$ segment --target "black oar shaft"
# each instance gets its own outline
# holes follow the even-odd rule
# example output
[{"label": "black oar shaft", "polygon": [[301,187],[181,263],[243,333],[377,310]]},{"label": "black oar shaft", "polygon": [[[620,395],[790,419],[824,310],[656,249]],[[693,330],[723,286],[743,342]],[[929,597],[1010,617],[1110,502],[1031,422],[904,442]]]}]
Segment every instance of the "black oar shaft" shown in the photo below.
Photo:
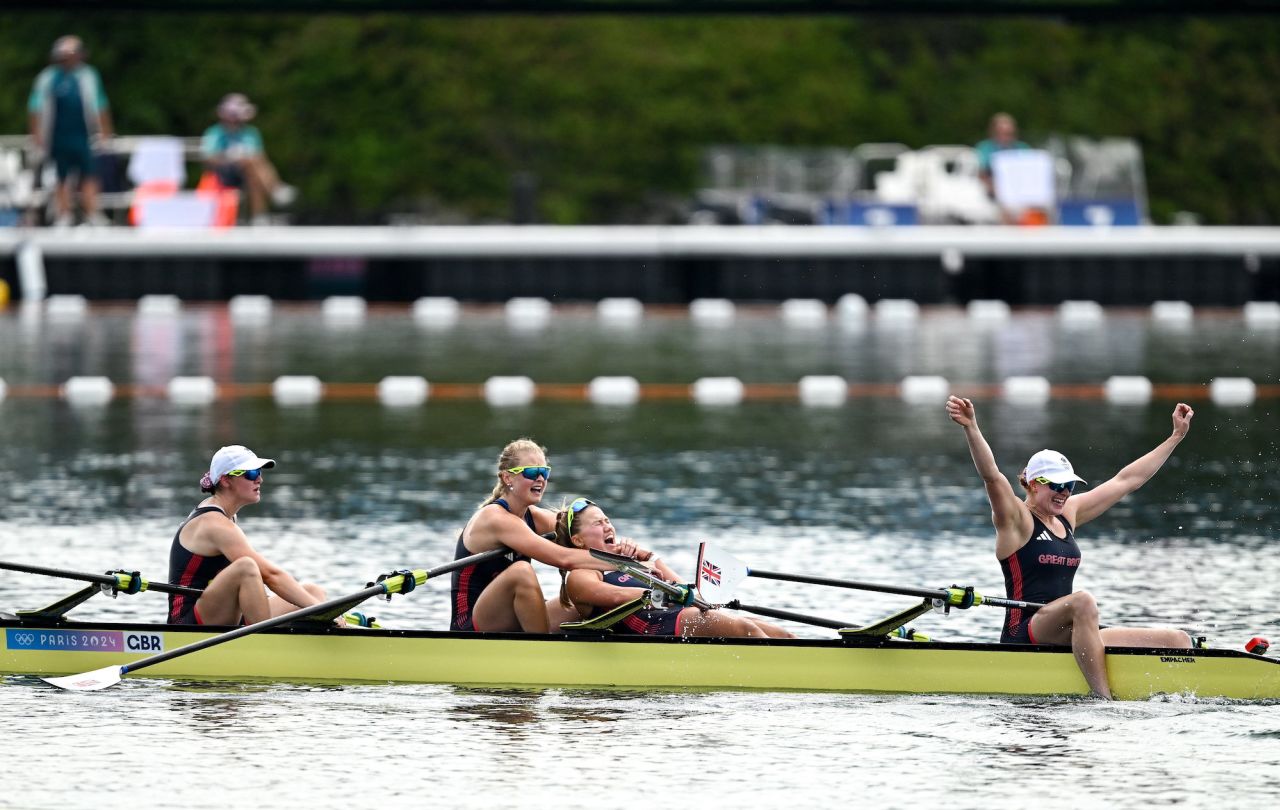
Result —
[{"label": "black oar shaft", "polygon": [[748,573],[749,576],[760,578],[851,589],[862,590],[926,598],[945,596],[945,592],[939,589],[932,589],[880,584],[770,571],[751,568]]},{"label": "black oar shaft", "polygon": [[[107,574],[98,574],[73,571],[19,563],[0,561],[0,569],[52,577],[68,579],[104,585],[116,585],[117,581],[114,576]],[[147,581],[147,589],[155,592],[191,595],[200,595],[202,590],[160,582],[153,582]]]},{"label": "black oar shaft", "polygon": [[777,619],[790,621],[838,630],[857,626],[857,623],[829,619],[777,609],[744,604],[732,599],[725,607]]},{"label": "black oar shaft", "polygon": [[[748,569],[748,575],[754,577],[768,579],[876,592],[917,597],[929,599],[948,599],[950,595],[947,590],[891,585],[769,571],[757,569]],[[1030,602],[983,596],[982,603],[993,607],[1036,609],[1044,607],[1042,603]]]},{"label": "black oar shaft", "polygon": [[[351,603],[357,604],[368,599],[388,592],[384,583],[377,583],[355,593],[339,597],[249,625],[163,653],[148,657],[121,667],[121,675],[234,640],[249,635]],[[462,558],[426,571],[425,581],[438,576],[509,553],[508,549],[500,548]]]},{"label": "black oar shaft", "polygon": [[[678,586],[667,583],[645,570],[641,564],[632,559],[607,552],[592,549],[590,553],[594,557],[611,563],[620,570],[625,571],[655,589],[677,598],[682,596],[687,586]],[[733,609],[753,613],[764,616],[838,630],[854,626],[854,623],[763,607],[742,604],[736,599],[723,606]],[[707,610],[715,609],[715,606],[696,596],[692,601],[694,606]]]}]

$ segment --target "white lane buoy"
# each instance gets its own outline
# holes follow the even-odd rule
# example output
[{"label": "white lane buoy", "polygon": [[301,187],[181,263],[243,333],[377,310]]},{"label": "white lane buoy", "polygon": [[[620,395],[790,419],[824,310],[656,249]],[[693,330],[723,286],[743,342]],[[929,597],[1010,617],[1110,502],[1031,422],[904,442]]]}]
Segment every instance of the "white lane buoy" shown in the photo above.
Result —
[{"label": "white lane buoy", "polygon": [[323,395],[323,385],[318,377],[306,375],[286,375],[278,377],[273,383],[272,388],[273,397],[278,406],[294,406],[311,405],[320,401]]},{"label": "white lane buoy", "polygon": [[970,301],[966,308],[969,320],[974,323],[986,325],[998,325],[1006,323],[1011,318],[1011,309],[1007,302],[993,299],[989,300],[980,299]]},{"label": "white lane buoy", "polygon": [[526,376],[493,376],[486,380],[484,387],[484,396],[487,403],[496,407],[511,407],[528,405],[535,399],[536,387],[532,379]]},{"label": "white lane buoy", "polygon": [[848,395],[848,383],[844,378],[832,375],[810,375],[801,378],[799,382],[799,398],[802,404],[811,407],[837,407],[842,405],[846,402]]},{"label": "white lane buoy", "polygon": [[48,297],[45,301],[45,315],[52,319],[75,320],[83,318],[87,311],[88,306],[86,298],[82,295],[70,294],[56,294]]},{"label": "white lane buoy", "polygon": [[1051,386],[1048,380],[1042,376],[1011,376],[1002,382],[1002,395],[1005,400],[1011,403],[1021,405],[1042,405],[1049,401],[1051,394]]},{"label": "white lane buoy", "polygon": [[7,385],[3,378],[0,378],[0,401],[2,401],[6,398],[7,394]]},{"label": "white lane buoy", "polygon": [[821,301],[816,299],[786,299],[779,305],[779,316],[786,327],[794,329],[814,329],[822,327],[826,323],[828,316],[827,306]]},{"label": "white lane buoy", "polygon": [[382,405],[388,407],[416,407],[421,405],[428,399],[430,387],[426,379],[420,376],[386,376],[379,383],[377,389],[377,396]]},{"label": "white lane buoy", "polygon": [[238,325],[261,324],[268,322],[271,318],[273,306],[272,299],[264,295],[235,295],[228,301],[228,311],[231,320]]},{"label": "white lane buoy", "polygon": [[642,322],[644,315],[644,307],[641,301],[635,298],[604,298],[597,303],[597,318],[604,325],[614,327],[634,327]]},{"label": "white lane buoy", "polygon": [[329,325],[339,325],[344,326],[362,324],[367,316],[367,303],[364,298],[357,296],[329,296],[323,300],[321,309],[324,322]]},{"label": "white lane buoy", "polygon": [[589,384],[587,394],[589,401],[597,405],[620,406],[629,406],[635,404],[640,399],[640,385],[634,377],[626,376],[600,376],[592,379]]},{"label": "white lane buoy", "polygon": [[705,298],[692,300],[689,305],[689,316],[695,325],[702,327],[725,327],[732,323],[736,315],[734,302],[724,299],[711,299]]},{"label": "white lane buoy", "polygon": [[413,317],[416,324],[421,327],[438,330],[446,330],[451,328],[459,321],[460,307],[459,302],[451,297],[421,297],[414,302],[413,309]]},{"label": "white lane buoy", "polygon": [[874,306],[875,319],[877,324],[889,327],[908,327],[914,325],[919,317],[919,304],[913,300],[907,299],[880,299]]},{"label": "white lane buoy", "polygon": [[76,376],[68,379],[62,387],[62,395],[67,402],[74,406],[97,407],[105,405],[111,401],[114,396],[115,388],[112,382],[108,378],[101,376]]},{"label": "white lane buoy", "polygon": [[172,317],[178,315],[181,310],[181,301],[177,296],[164,294],[148,294],[140,297],[137,302],[136,307],[137,315],[141,317]]},{"label": "white lane buoy", "polygon": [[696,380],[693,384],[691,390],[693,399],[698,405],[713,406],[728,406],[740,404],[744,397],[745,388],[740,379],[733,377],[704,377]]},{"label": "white lane buoy", "polygon": [[1143,376],[1131,376],[1117,375],[1107,379],[1104,390],[1106,400],[1112,404],[1131,405],[1139,405],[1148,403],[1152,399],[1153,386],[1150,380]]},{"label": "white lane buoy", "polygon": [[538,297],[518,297],[509,299],[505,305],[505,316],[509,327],[516,330],[531,331],[543,329],[550,322],[552,308],[550,303],[547,299]]},{"label": "white lane buoy", "polygon": [[1222,377],[1213,379],[1210,384],[1210,396],[1212,401],[1219,406],[1241,406],[1253,404],[1256,399],[1256,385],[1250,378],[1236,377]]},{"label": "white lane buoy", "polygon": [[839,298],[835,307],[838,319],[842,326],[858,328],[866,323],[869,307],[864,297],[855,293],[847,293]]},{"label": "white lane buoy", "polygon": [[916,375],[903,378],[900,384],[900,393],[903,400],[909,404],[917,405],[938,404],[945,402],[950,392],[950,384],[944,377],[933,375]]},{"label": "white lane buoy", "polygon": [[1091,328],[1100,325],[1104,319],[1104,310],[1098,302],[1089,300],[1068,300],[1061,303],[1057,310],[1059,322],[1064,326],[1070,328]]},{"label": "white lane buoy", "polygon": [[1243,307],[1243,315],[1246,325],[1252,329],[1272,329],[1280,327],[1280,302],[1266,301],[1251,301],[1245,303]]},{"label": "white lane buoy", "polygon": [[187,406],[202,406],[210,404],[217,398],[217,387],[215,382],[212,378],[205,376],[179,376],[171,379],[167,386],[167,396],[173,404]]},{"label": "white lane buoy", "polygon": [[963,271],[965,266],[965,256],[958,248],[947,248],[942,251],[939,258],[942,269],[949,275],[957,275]]},{"label": "white lane buoy", "polygon": [[1191,325],[1194,319],[1194,311],[1192,305],[1185,301],[1157,301],[1152,304],[1150,313],[1152,321],[1161,326],[1169,328],[1184,328]]}]

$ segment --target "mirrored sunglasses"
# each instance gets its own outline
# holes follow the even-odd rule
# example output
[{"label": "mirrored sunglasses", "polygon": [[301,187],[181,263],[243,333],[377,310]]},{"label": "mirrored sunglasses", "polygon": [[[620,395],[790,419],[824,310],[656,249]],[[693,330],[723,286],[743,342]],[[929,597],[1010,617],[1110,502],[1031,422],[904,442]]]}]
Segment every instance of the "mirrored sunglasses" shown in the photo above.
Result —
[{"label": "mirrored sunglasses", "polygon": [[540,476],[545,479],[549,479],[551,468],[548,464],[544,466],[520,466],[507,469],[506,472],[513,474],[520,474],[525,478],[531,480],[535,480]]},{"label": "mirrored sunglasses", "polygon": [[589,506],[596,505],[587,498],[577,498],[569,504],[566,520],[566,529],[571,535],[573,522],[575,515]]},{"label": "mirrored sunglasses", "polygon": [[1052,491],[1060,493],[1066,491],[1069,495],[1074,492],[1076,481],[1070,481],[1063,483],[1054,483],[1044,476],[1033,479],[1038,483],[1048,486]]}]

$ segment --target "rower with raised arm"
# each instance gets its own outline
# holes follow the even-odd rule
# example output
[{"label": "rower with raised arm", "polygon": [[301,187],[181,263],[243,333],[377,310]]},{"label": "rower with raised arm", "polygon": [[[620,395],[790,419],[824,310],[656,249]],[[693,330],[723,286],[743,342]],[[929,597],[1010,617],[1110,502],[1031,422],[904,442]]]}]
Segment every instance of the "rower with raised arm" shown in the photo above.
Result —
[{"label": "rower with raised arm", "polygon": [[[792,638],[794,634],[766,622],[729,614],[713,609],[705,610],[696,606],[671,605],[640,610],[617,622],[614,628],[621,632],[641,635],[773,638]],[[645,591],[640,582],[627,573],[616,570],[605,571],[579,569],[562,573],[561,604],[567,608],[576,608],[579,619],[588,619],[639,598]],[[569,548],[615,552],[624,538],[619,538],[609,518],[597,504],[585,498],[578,498],[556,513],[556,542]],[[650,554],[642,560],[662,579],[676,584],[679,580],[673,571],[655,555]]]},{"label": "rower with raised arm", "polygon": [[[587,568],[610,571],[608,564],[593,559],[586,551],[567,549],[545,538],[554,530],[555,512],[539,505],[549,482],[551,467],[547,462],[545,449],[529,438],[520,438],[505,446],[498,457],[496,485],[466,524],[458,538],[455,559],[499,548],[509,549],[511,554],[468,566],[453,572],[451,630],[488,632],[517,631],[545,633],[577,615],[553,600],[545,599],[531,561],[535,560],[562,569]],[[637,551],[633,544],[624,544],[618,552],[632,557]]]},{"label": "rower with raised arm", "polygon": [[1074,577],[1082,557],[1073,532],[1080,526],[1096,518],[1154,476],[1188,432],[1194,412],[1187,404],[1178,403],[1172,414],[1172,434],[1158,446],[1121,469],[1114,477],[1084,493],[1074,494],[1077,483],[1084,484],[1065,455],[1048,449],[1033,454],[1018,479],[1026,497],[1020,499],[999,469],[991,449],[978,427],[975,407],[971,400],[950,396],[945,407],[949,417],[963,428],[971,455],[986,488],[996,532],[996,554],[1004,572],[1007,593],[1010,599],[1047,603],[1038,610],[1009,609],[1001,638],[1002,643],[1039,644],[1069,644],[1093,695],[1110,699],[1104,647],[1190,648],[1193,642],[1187,633],[1174,628],[1100,627],[1097,603],[1088,591],[1072,591]]},{"label": "rower with raised arm", "polygon": [[210,496],[200,503],[179,527],[171,544],[169,578],[172,584],[205,591],[198,598],[184,594],[170,594],[168,622],[174,624],[236,625],[243,621],[251,624],[325,601],[326,591],[314,583],[302,583],[254,549],[236,521],[240,508],[260,502],[265,470],[275,467],[275,460],[262,458],[241,444],[219,448],[201,482],[201,489]]}]

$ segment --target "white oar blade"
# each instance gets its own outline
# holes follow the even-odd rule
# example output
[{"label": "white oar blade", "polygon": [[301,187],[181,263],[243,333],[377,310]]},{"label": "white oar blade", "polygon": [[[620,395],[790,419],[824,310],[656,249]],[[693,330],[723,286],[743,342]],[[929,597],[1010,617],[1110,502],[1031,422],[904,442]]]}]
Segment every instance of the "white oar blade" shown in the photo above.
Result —
[{"label": "white oar blade", "polygon": [[697,590],[700,597],[708,603],[717,605],[724,604],[732,600],[738,584],[748,576],[749,570],[745,563],[719,548],[704,542],[700,544],[697,568]]},{"label": "white oar blade", "polygon": [[122,666],[114,665],[97,670],[74,675],[49,678],[41,678],[46,682],[60,688],[72,691],[95,691],[111,687],[120,681]]}]

